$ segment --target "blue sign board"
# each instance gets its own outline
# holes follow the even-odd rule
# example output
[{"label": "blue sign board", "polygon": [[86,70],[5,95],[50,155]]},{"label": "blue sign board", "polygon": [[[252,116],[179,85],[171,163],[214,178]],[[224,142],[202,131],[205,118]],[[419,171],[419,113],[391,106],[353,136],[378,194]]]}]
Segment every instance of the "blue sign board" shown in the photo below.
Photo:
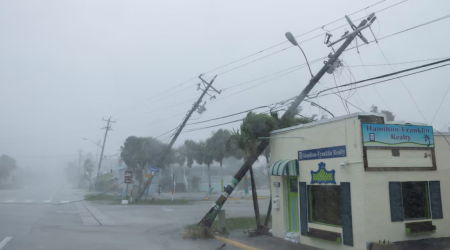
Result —
[{"label": "blue sign board", "polygon": [[148,169],[149,171],[158,172],[161,170],[158,168],[149,166]]},{"label": "blue sign board", "polygon": [[362,124],[363,142],[364,146],[367,147],[381,146],[388,147],[413,147],[434,148],[434,141],[433,128],[429,126],[396,125],[380,124]]},{"label": "blue sign board", "polygon": [[344,144],[343,146],[339,146],[323,148],[314,149],[308,150],[298,151],[298,160],[300,161],[305,160],[324,159],[329,158],[346,157],[346,147]]}]

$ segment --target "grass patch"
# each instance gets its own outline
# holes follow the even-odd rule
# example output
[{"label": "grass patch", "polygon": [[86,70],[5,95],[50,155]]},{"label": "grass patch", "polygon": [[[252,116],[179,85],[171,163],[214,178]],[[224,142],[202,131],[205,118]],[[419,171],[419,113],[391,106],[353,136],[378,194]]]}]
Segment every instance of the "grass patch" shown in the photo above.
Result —
[{"label": "grass patch", "polygon": [[186,228],[181,234],[183,239],[209,239],[214,238],[214,234],[211,229],[200,227],[202,226],[194,225],[190,225],[189,228],[187,226]]},{"label": "grass patch", "polygon": [[88,194],[84,195],[84,198],[90,201],[117,201],[117,200],[114,196],[106,194]]},{"label": "grass patch", "polygon": [[[245,229],[256,228],[256,222],[255,217],[237,217],[235,218],[226,218],[225,224],[228,231],[238,229]],[[217,227],[218,224],[217,219],[213,222],[213,224],[211,228],[212,231],[218,230]],[[185,226],[186,230],[193,229],[200,227],[196,224]],[[265,220],[266,216],[265,215],[261,215],[261,223],[263,224]],[[271,227],[271,218],[269,218],[269,222],[268,227]]]},{"label": "grass patch", "polygon": [[187,205],[192,204],[189,200],[179,199],[175,200],[153,200],[155,201],[149,200],[140,200],[137,202],[128,203],[131,205]]}]

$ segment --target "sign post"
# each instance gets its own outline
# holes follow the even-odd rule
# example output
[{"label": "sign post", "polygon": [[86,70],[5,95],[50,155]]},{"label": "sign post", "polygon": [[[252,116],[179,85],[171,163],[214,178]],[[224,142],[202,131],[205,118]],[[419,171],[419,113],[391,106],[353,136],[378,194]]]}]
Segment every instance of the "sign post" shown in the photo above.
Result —
[{"label": "sign post", "polygon": [[[124,182],[127,184],[126,189],[126,196],[128,196],[128,184],[132,183],[133,173],[132,171],[128,170],[126,171],[125,172],[125,178]],[[131,196],[131,200],[132,202],[132,198]]]}]

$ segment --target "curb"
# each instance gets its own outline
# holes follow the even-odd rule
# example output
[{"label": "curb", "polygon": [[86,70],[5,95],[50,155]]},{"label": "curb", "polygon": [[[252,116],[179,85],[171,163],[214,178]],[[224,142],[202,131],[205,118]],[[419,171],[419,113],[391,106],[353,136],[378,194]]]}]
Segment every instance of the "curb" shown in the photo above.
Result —
[{"label": "curb", "polygon": [[234,241],[233,241],[229,239],[218,236],[215,236],[215,238],[223,242],[227,243],[244,250],[260,250],[258,249],[244,244]]},{"label": "curb", "polygon": [[[262,199],[266,199],[269,197],[265,196],[257,196],[258,201],[259,200]],[[250,196],[248,199],[252,200],[253,198]]]}]

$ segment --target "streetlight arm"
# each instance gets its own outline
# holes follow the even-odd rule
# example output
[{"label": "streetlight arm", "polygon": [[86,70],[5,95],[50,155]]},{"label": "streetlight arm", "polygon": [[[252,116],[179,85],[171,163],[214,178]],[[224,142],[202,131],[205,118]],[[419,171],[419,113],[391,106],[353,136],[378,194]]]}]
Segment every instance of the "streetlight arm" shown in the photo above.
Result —
[{"label": "streetlight arm", "polygon": [[96,143],[95,142],[91,140],[86,138],[82,138],[82,139],[90,142],[101,148],[101,146]]}]

